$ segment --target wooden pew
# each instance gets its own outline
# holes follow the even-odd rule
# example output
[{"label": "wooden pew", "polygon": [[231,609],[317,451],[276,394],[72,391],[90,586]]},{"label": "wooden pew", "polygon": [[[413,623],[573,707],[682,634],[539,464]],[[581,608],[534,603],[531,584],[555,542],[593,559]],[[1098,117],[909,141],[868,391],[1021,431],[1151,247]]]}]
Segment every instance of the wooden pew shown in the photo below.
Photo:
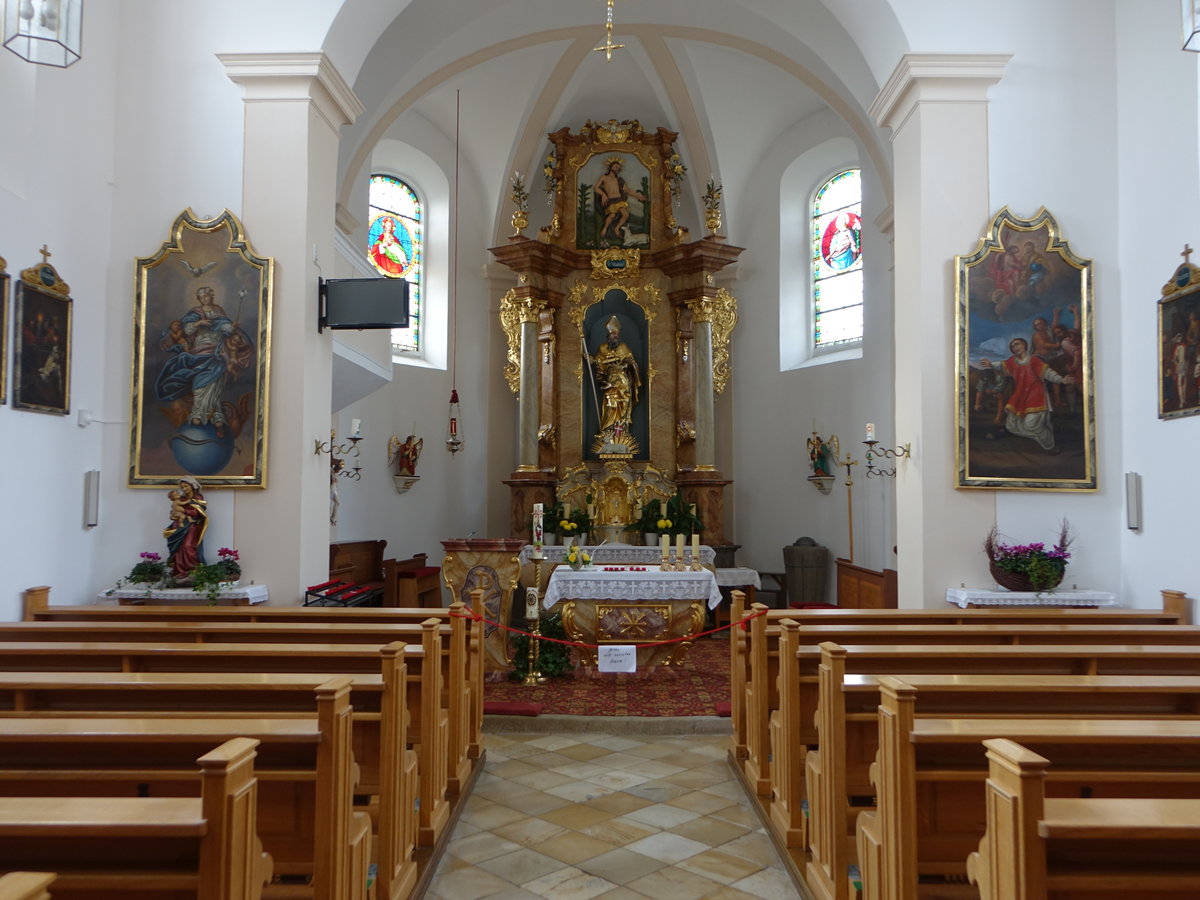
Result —
[{"label": "wooden pew", "polygon": [[254,775],[255,741],[238,737],[199,757],[201,787],[199,798],[124,797],[103,799],[70,797],[0,798],[0,871],[13,872],[35,866],[55,869],[55,898],[121,898],[174,891],[206,900],[258,900],[270,875],[271,860],[264,853],[257,837],[256,801],[258,785]]},{"label": "wooden pew", "polygon": [[394,623],[420,623],[432,618],[438,618],[463,631],[452,636],[451,643],[461,642],[466,648],[467,665],[462,669],[452,669],[446,682],[451,696],[465,699],[458,716],[451,720],[451,729],[463,733],[468,758],[473,760],[482,757],[483,654],[482,591],[473,592],[472,609],[468,611],[456,601],[447,609],[307,608],[299,607],[226,607],[139,605],[117,607],[104,605],[58,606],[50,604],[50,587],[40,586],[23,591],[23,618],[28,621],[135,621],[139,619],[158,621],[337,623],[344,622],[362,625]]},{"label": "wooden pew", "polygon": [[53,873],[39,872],[11,872],[0,876],[0,900],[50,900],[50,894],[48,889],[56,877]]},{"label": "wooden pew", "polygon": [[174,718],[0,718],[0,793],[7,797],[86,796],[109,797],[166,797],[191,795],[196,775],[185,764],[200,748],[244,736],[258,743],[256,764],[258,833],[278,875],[310,877],[315,900],[364,900],[371,849],[369,816],[352,810],[356,772],[351,753],[348,679],[340,677],[317,688],[317,717],[287,719],[204,717]]},{"label": "wooden pew", "polygon": [[428,565],[426,554],[420,553],[411,558],[402,560],[388,559],[383,561],[384,589],[384,606],[404,608],[442,608],[441,568]]},{"label": "wooden pew", "polygon": [[[810,818],[808,835],[811,857],[804,877],[815,897],[845,900],[852,892],[847,872],[854,856],[851,846],[855,813],[872,807],[868,767],[878,751],[879,676],[844,674],[855,662],[840,646],[823,643],[819,682],[820,704],[817,712],[821,749],[807,753],[805,780]],[[998,666],[985,649],[962,659],[961,672],[990,670],[1004,674],[903,675],[904,682],[917,689],[917,716],[1025,717],[1070,716],[1098,718],[1195,718],[1200,707],[1200,676],[1091,676],[1021,675],[1019,660],[1007,658]],[[794,820],[783,815],[794,811],[800,799],[794,796],[771,805],[772,822],[777,831]],[[791,711],[785,706],[780,713],[786,717]]]},{"label": "wooden pew", "polygon": [[[1200,628],[1191,626],[1077,624],[1073,625],[1038,623],[1031,624],[984,622],[949,626],[906,624],[892,625],[790,625],[798,629],[800,644],[813,646],[824,640],[847,644],[912,644],[941,643],[993,645],[1008,644],[1122,643],[1200,645]],[[770,732],[772,720],[780,706],[779,681],[779,641],[784,624],[793,620],[784,619],[776,626],[767,626],[765,618],[760,617],[750,622],[749,669],[742,694],[746,720],[744,757],[741,763],[746,779],[761,797],[769,794],[772,778],[770,755]]]},{"label": "wooden pew", "polygon": [[[29,642],[0,642],[0,671],[111,672],[222,672],[261,673],[282,672],[366,674],[380,671],[379,650],[371,645],[252,643],[230,644],[184,643],[157,645],[147,642]],[[437,843],[448,821],[447,785],[449,717],[436,698],[442,697],[440,666],[424,666],[417,674],[409,669],[407,703],[414,720],[408,738],[418,749],[421,844]],[[439,659],[441,655],[435,644],[437,627],[435,622],[429,626],[430,646],[425,649],[425,659]]]},{"label": "wooden pew", "polygon": [[1154,797],[1156,784],[1167,782],[1176,793],[1186,784],[1187,796],[1200,797],[1200,720],[1089,720],[1077,718],[1014,719],[1000,718],[917,718],[914,713],[916,689],[896,678],[880,679],[882,702],[879,709],[880,751],[870,774],[877,793],[877,811],[859,813],[856,830],[864,900],[916,900],[920,896],[919,881],[954,880],[966,877],[965,861],[983,836],[986,817],[984,805],[987,768],[983,740],[997,738],[1013,740],[1057,762],[1050,779],[1058,796]]},{"label": "wooden pew", "polygon": [[[136,714],[143,718],[172,718],[220,714],[224,717],[310,716],[316,713],[317,688],[328,680],[326,675],[292,673],[249,675],[241,673],[0,673],[0,727],[6,718],[36,716],[115,716]],[[418,840],[417,795],[417,754],[406,749],[405,660],[421,656],[423,649],[393,644],[381,649],[381,674],[346,676],[351,688],[353,755],[361,776],[355,793],[376,797],[370,807],[376,822],[378,896],[390,900],[408,897],[419,875],[415,846]]]},{"label": "wooden pew", "polygon": [[1200,800],[1156,797],[1120,798],[1047,798],[1046,773],[1051,761],[1010,740],[984,740],[989,767],[986,789],[987,825],[980,849],[967,858],[969,880],[978,886],[981,900],[1095,900],[1140,896],[1194,898],[1200,885]]},{"label": "wooden pew", "polygon": [[[166,644],[188,641],[202,643],[276,642],[299,643],[358,643],[378,646],[393,641],[422,645],[427,639],[427,630],[442,619],[427,616],[421,623],[295,622],[255,622],[174,620],[162,622],[138,619],[126,621],[28,621],[0,624],[0,641],[23,641],[96,640],[110,642],[144,641]],[[468,679],[467,619],[460,616],[439,627],[442,654],[441,681],[448,688],[444,692],[446,712],[450,726],[447,743],[448,761],[448,791],[456,796],[473,771],[470,747],[472,742],[470,709],[474,703],[474,694],[482,691],[482,684],[472,684]]]},{"label": "wooden pew", "polygon": [[[758,725],[760,740],[764,740],[769,711],[749,712],[746,705],[746,688],[756,680],[751,668],[764,663],[775,652],[778,633],[773,627],[786,618],[803,625],[926,625],[1005,624],[1182,625],[1192,623],[1192,600],[1179,590],[1162,590],[1162,610],[1120,609],[1058,609],[1011,607],[962,610],[958,608],[878,610],[866,609],[769,609],[759,603],[752,610],[764,616],[760,641],[754,642],[754,629],[731,628],[731,735],[730,756],[738,766],[750,755],[748,729],[749,718],[753,715]],[[749,610],[744,592],[732,591],[731,596],[731,622],[737,622],[745,618]],[[833,640],[848,644],[857,642],[829,633],[813,641]]]}]

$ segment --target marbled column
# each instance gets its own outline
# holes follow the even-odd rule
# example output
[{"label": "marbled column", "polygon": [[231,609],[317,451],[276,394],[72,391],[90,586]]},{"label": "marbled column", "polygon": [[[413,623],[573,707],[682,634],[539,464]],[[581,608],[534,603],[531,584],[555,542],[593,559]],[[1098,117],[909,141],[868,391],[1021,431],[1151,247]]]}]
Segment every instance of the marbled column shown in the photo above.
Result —
[{"label": "marbled column", "polygon": [[538,462],[539,396],[539,345],[536,313],[522,317],[521,327],[518,426],[518,470],[532,470],[537,468]]},{"label": "marbled column", "polygon": [[715,427],[712,334],[712,322],[698,313],[694,319],[693,336],[693,347],[695,399],[695,469],[700,470],[711,470],[715,468]]}]

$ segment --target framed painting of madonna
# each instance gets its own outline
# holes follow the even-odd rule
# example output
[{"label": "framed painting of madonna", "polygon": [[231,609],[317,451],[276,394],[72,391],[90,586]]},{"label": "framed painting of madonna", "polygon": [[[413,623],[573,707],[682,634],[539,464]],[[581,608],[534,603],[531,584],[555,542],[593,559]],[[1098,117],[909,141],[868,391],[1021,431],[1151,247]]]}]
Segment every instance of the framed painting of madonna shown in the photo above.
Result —
[{"label": "framed painting of madonna", "polygon": [[228,210],[212,219],[201,220],[189,209],[177,216],[168,239],[154,255],[136,260],[130,465],[129,486],[171,485],[188,476],[207,486],[266,487],[267,412],[273,260],[255,255],[237,218]]},{"label": "framed painting of madonna", "polygon": [[997,214],[973,255],[956,256],[956,488],[1068,491],[1097,490],[1093,371],[1092,262],[1076,256],[1062,237],[1054,217],[1043,208],[1032,219],[1022,219],[1006,208]]},{"label": "framed painting of madonna", "polygon": [[71,367],[72,301],[68,285],[62,281],[54,265],[44,262],[21,271],[16,286],[14,312],[13,408],[60,415],[68,415],[70,404]]}]

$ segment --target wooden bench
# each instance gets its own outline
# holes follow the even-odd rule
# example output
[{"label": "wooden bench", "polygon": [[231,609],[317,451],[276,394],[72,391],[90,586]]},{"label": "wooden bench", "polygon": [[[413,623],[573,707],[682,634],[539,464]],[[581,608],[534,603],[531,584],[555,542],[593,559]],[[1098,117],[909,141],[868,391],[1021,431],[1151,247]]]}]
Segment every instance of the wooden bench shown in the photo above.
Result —
[{"label": "wooden bench", "polygon": [[[805,878],[815,897],[844,900],[852,894],[848,870],[853,858],[854,815],[873,806],[868,768],[878,749],[879,676],[844,674],[854,661],[840,646],[823,644],[817,729],[822,749],[808,752],[804,784],[808,798],[810,859]],[[904,682],[917,689],[917,716],[1023,717],[1070,716],[1097,718],[1194,718],[1200,708],[1200,676],[1089,676],[1021,675],[1019,660],[1005,659],[1002,668],[986,658],[987,649],[962,660],[962,670],[1003,668],[1004,674],[903,675]],[[781,796],[771,807],[772,821],[778,832],[795,820],[782,814],[794,813],[800,799],[793,795],[786,803]],[[786,718],[792,711],[785,705],[780,713]]]},{"label": "wooden bench", "polygon": [[[5,718],[34,716],[59,717],[136,715],[149,719],[220,715],[248,719],[289,715],[309,717],[316,712],[317,688],[327,681],[327,676],[285,673],[247,677],[240,673],[28,673],[0,673],[0,726]],[[427,858],[415,852],[419,837],[417,809],[417,753],[406,749],[405,660],[421,656],[423,649],[395,644],[381,650],[382,674],[346,676],[351,689],[353,755],[360,774],[356,791],[375,819],[378,896],[391,900],[409,896]]]},{"label": "wooden bench", "polygon": [[[942,643],[991,645],[1135,643],[1200,646],[1200,628],[1192,626],[1076,624],[971,623],[959,625],[803,625],[792,622],[790,626],[798,630],[798,644],[812,647],[824,640],[847,644],[912,644]],[[769,794],[771,781],[770,742],[771,721],[780,706],[779,679],[779,642],[786,619],[775,626],[768,626],[762,616],[750,622],[749,669],[742,695],[745,724],[745,745],[741,765],[745,776],[761,797]]]},{"label": "wooden bench", "polygon": [[882,701],[879,711],[880,749],[871,774],[877,797],[877,811],[859,813],[856,831],[864,900],[916,900],[922,894],[918,883],[951,882],[966,877],[966,857],[976,848],[984,833],[987,763],[982,741],[994,738],[1011,739],[1057,762],[1050,779],[1058,796],[1151,796],[1155,782],[1170,782],[1177,793],[1186,784],[1188,797],[1200,797],[1200,720],[1089,720],[1077,718],[1014,719],[1000,718],[917,718],[914,713],[916,689],[893,677],[880,679]]},{"label": "wooden bench", "polygon": [[80,798],[76,797],[0,798],[0,871],[13,872],[34,867],[52,868],[55,873],[55,897],[110,897],[123,900],[154,889],[160,896],[170,891],[207,900],[258,900],[270,875],[271,859],[264,854],[256,833],[257,782],[254,773],[255,741],[238,737],[199,757],[200,798],[160,797]]},{"label": "wooden bench", "polygon": [[361,625],[420,623],[436,617],[456,628],[462,628],[464,634],[452,636],[451,645],[462,642],[466,649],[466,666],[449,666],[447,684],[450,695],[466,702],[455,706],[461,712],[451,721],[455,733],[463,733],[467,758],[474,760],[482,756],[483,653],[482,592],[475,592],[472,598],[473,612],[469,613],[456,601],[447,609],[406,609],[263,607],[180,607],[157,605],[119,607],[96,605],[72,606],[51,606],[49,587],[41,586],[23,591],[23,618],[28,621],[125,622],[144,620],[163,622],[197,621],[210,622],[318,623],[324,625],[343,622]]},{"label": "wooden bench", "polygon": [[0,718],[0,794],[9,797],[37,797],[58,794],[109,797],[164,797],[190,794],[197,774],[188,765],[199,751],[239,736],[253,739],[258,745],[256,763],[258,833],[278,875],[310,878],[315,900],[363,900],[366,896],[367,868],[371,853],[370,817],[353,811],[353,795],[357,774],[351,750],[349,679],[339,676],[315,689],[317,715],[298,718],[228,717],[119,718],[17,717]]},{"label": "wooden bench", "polygon": [[[1046,775],[1051,761],[1010,740],[984,740],[989,766],[986,787],[987,828],[979,850],[967,858],[969,880],[978,886],[981,900],[1055,900],[1121,898],[1136,896],[1195,898],[1200,880],[1200,800],[1156,796],[1169,786],[1158,784],[1155,797],[1119,798],[1047,798]],[[1189,784],[1177,786],[1187,792]]]},{"label": "wooden bench", "polygon": [[[159,645],[129,642],[29,642],[0,642],[0,671],[109,672],[222,672],[259,673],[292,672],[328,674],[368,674],[380,672],[379,649],[370,645],[253,643],[229,644],[183,643]],[[449,717],[439,701],[442,696],[440,667],[435,665],[408,672],[407,704],[413,719],[408,740],[418,749],[419,765],[420,827],[424,843],[436,843],[448,821],[447,786]],[[426,647],[426,659],[441,659],[440,650]],[[436,635],[437,623],[431,623],[429,635]]]},{"label": "wooden bench", "polygon": [[[771,610],[761,605],[753,605],[752,612],[762,614],[746,627],[731,628],[731,734],[730,755],[737,765],[748,768],[744,762],[751,754],[751,742],[755,739],[760,750],[766,745],[771,695],[775,673],[766,669],[777,652],[778,622],[788,618],[804,627],[828,625],[895,626],[990,624],[1120,625],[1124,627],[1148,625],[1181,625],[1190,623],[1192,600],[1182,591],[1164,590],[1162,610],[1108,609],[1053,609],[1023,608],[879,610],[863,609],[839,609]],[[738,622],[746,617],[748,609],[744,592],[732,591],[731,621]],[[831,640],[843,643],[859,643],[845,635],[817,631],[812,642]],[[749,709],[747,703],[748,691],[756,691],[760,709]],[[750,737],[752,717],[757,737]],[[758,684],[766,685],[766,693],[757,692]],[[757,758],[753,768],[757,770],[761,761]],[[757,772],[748,775],[758,780]]]},{"label": "wooden bench", "polygon": [[420,553],[411,558],[402,560],[388,559],[383,562],[384,582],[384,607],[428,608],[438,609],[443,607],[442,596],[441,568],[428,565],[426,554]]},{"label": "wooden bench", "polygon": [[0,900],[50,900],[49,886],[54,882],[56,876],[52,873],[40,872],[11,872],[0,876]]}]

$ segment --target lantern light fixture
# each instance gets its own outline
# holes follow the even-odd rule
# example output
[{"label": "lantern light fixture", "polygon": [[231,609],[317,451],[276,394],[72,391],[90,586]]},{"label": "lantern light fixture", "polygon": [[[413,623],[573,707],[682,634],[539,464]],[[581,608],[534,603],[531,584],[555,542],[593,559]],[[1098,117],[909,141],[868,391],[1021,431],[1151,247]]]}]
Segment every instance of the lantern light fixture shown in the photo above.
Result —
[{"label": "lantern light fixture", "polygon": [[3,45],[23,59],[34,64],[65,68],[81,59],[82,9],[83,0],[5,0]]}]

